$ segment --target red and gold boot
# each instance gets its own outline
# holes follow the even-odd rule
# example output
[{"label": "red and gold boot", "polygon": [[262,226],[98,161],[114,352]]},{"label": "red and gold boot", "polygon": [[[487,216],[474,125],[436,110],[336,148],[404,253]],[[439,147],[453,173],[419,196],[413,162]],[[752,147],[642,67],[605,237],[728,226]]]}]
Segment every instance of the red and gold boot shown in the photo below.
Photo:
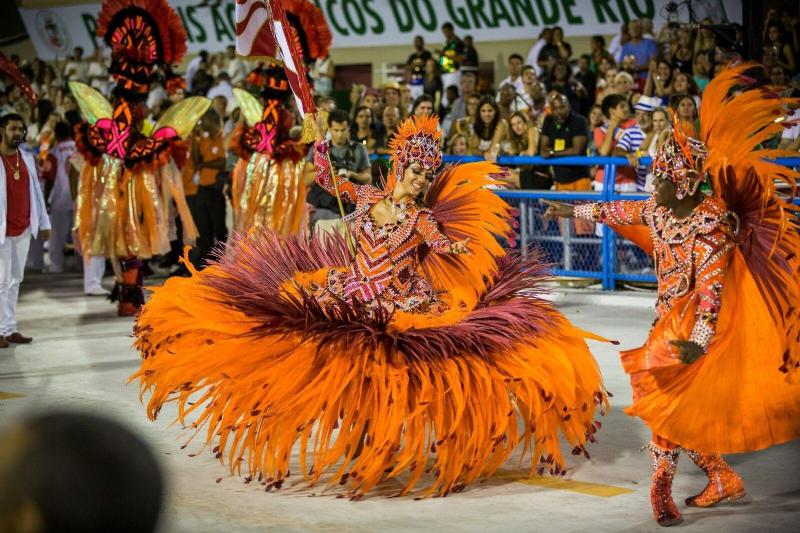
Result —
[{"label": "red and gold boot", "polygon": [[693,507],[711,507],[722,501],[732,501],[737,500],[745,496],[745,490],[743,481],[737,473],[717,454],[706,454],[690,450],[685,450],[697,466],[705,472],[709,481],[705,488],[700,494],[686,499],[686,505]]},{"label": "red and gold boot", "polygon": [[680,523],[682,518],[672,497],[672,484],[675,473],[680,452],[680,448],[670,449],[661,448],[652,442],[648,446],[652,456],[654,470],[650,492],[650,498],[654,516],[659,525],[666,527]]}]

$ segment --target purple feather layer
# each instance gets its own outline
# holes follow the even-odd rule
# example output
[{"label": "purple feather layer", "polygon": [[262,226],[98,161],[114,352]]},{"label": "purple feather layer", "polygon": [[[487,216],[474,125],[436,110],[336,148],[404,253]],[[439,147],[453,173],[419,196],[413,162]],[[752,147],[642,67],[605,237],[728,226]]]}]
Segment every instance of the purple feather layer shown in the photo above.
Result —
[{"label": "purple feather layer", "polygon": [[353,300],[322,306],[304,289],[298,295],[289,295],[279,289],[298,272],[309,272],[346,265],[350,259],[345,239],[339,235],[322,237],[297,235],[282,237],[268,230],[249,236],[235,235],[209,268],[200,274],[201,283],[213,289],[220,303],[241,311],[253,320],[252,335],[274,334],[295,335],[314,341],[321,347],[334,345],[376,350],[381,346],[390,353],[401,353],[408,359],[431,360],[467,353],[488,359],[495,350],[511,350],[519,343],[536,344],[536,339],[550,331],[558,314],[542,296],[546,291],[542,283],[549,278],[548,266],[537,252],[523,257],[505,256],[499,259],[497,276],[487,282],[487,291],[475,308],[456,324],[399,331],[391,326],[391,316]]}]

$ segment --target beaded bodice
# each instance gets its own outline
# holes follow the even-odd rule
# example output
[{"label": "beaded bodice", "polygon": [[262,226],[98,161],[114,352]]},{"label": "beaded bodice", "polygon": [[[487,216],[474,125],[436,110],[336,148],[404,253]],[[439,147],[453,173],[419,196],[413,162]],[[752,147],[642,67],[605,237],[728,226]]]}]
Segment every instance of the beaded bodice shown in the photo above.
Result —
[{"label": "beaded bodice", "polygon": [[658,280],[658,296],[656,304],[656,313],[659,318],[666,316],[676,300],[694,290],[698,299],[698,309],[695,325],[689,340],[696,342],[705,348],[711,341],[719,312],[723,283],[729,257],[735,246],[734,231],[729,222],[729,214],[720,200],[714,197],[706,197],[690,216],[683,219],[676,218],[670,209],[656,205],[653,197],[643,201],[623,201],[580,205],[575,208],[575,217],[616,225],[639,224],[648,226],[654,246],[653,252]]},{"label": "beaded bodice", "polygon": [[[336,177],[336,183],[343,200],[356,204],[356,210],[346,218],[350,223],[355,243],[355,256],[348,269],[341,296],[367,302],[379,299],[404,309],[412,309],[435,298],[428,282],[421,277],[417,271],[419,247],[424,244],[437,253],[448,253],[451,241],[440,231],[431,211],[418,205],[410,200],[392,206],[399,211],[397,222],[378,225],[370,213],[375,204],[385,199],[389,193],[370,185],[357,185],[341,177]],[[318,183],[330,193],[334,193],[333,181],[325,153],[326,145],[318,143],[315,149],[315,163]]]}]

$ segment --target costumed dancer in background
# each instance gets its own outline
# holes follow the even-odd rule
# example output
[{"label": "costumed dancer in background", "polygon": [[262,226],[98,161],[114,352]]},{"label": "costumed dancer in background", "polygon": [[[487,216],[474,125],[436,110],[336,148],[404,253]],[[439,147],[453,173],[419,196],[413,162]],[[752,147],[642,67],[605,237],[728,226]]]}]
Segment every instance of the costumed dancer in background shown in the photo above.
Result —
[{"label": "costumed dancer in background", "polygon": [[384,188],[355,184],[332,173],[320,124],[314,149],[318,184],[358,206],[350,220],[355,255],[343,237],[296,234],[283,237],[265,227],[234,237],[217,260],[190,278],[174,278],[156,290],[137,318],[135,343],[143,358],[137,378],[143,395],[149,395],[147,414],[154,419],[167,402],[177,401],[181,423],[206,434],[208,443],[232,471],[278,488],[289,474],[292,449],[298,443],[300,470],[307,483],[343,484],[358,499],[383,479],[400,478],[403,495],[416,487],[425,472],[434,472],[422,495],[445,495],[497,470],[518,447],[531,462],[531,472],[561,473],[566,468],[559,446],[563,439],[580,454],[599,426],[593,417],[608,404],[600,373],[584,339],[597,337],[574,327],[541,296],[547,267],[534,252],[523,259],[508,256],[496,237],[511,235],[511,208],[490,189],[499,185],[500,168],[487,162],[458,165],[435,175],[442,162],[436,117],[413,117],[401,124],[391,143],[393,170]]},{"label": "costumed dancer in background", "polygon": [[187,98],[169,108],[159,119],[150,133],[144,129],[144,103],[157,68],[179,62],[186,50],[186,35],[178,15],[165,0],[107,0],[103,4],[98,21],[98,34],[112,50],[112,63],[109,70],[116,80],[114,105],[94,89],[81,83],[71,81],[69,85],[87,122],[76,128],[76,143],[84,158],[76,211],[76,226],[84,257],[103,256],[111,259],[117,281],[111,298],[119,301],[118,314],[134,315],[143,303],[141,261],[169,250],[169,205],[174,201],[181,216],[185,241],[192,243],[197,233],[184,198],[180,173],[172,158],[173,142],[190,133],[197,120],[210,107],[210,101],[200,97]]},{"label": "costumed dancer in background", "polygon": [[[682,521],[670,490],[681,448],[709,476],[704,491],[686,500],[687,506],[710,507],[722,501],[739,499],[745,495],[744,482],[720,455],[760,450],[800,437],[800,380],[796,374],[800,357],[800,236],[797,224],[797,207],[777,192],[774,180],[785,182],[794,197],[798,173],[768,160],[790,154],[758,148],[761,143],[780,132],[783,126],[776,118],[784,115],[786,102],[768,89],[747,88],[754,81],[745,74],[754,65],[741,65],[722,72],[711,81],[704,93],[699,138],[689,137],[673,115],[674,131],[654,156],[655,192],[649,200],[586,204],[578,206],[552,203],[548,214],[607,223],[654,255],[658,280],[657,317],[644,347],[622,352],[622,363],[631,380],[634,404],[625,411],[641,418],[653,433],[651,449],[654,470],[650,495],[655,519],[664,527]],[[699,187],[709,179],[714,193],[706,196]]]},{"label": "costumed dancer in background", "polygon": [[[303,159],[307,151],[304,146],[289,139],[289,131],[294,124],[294,118],[287,105],[292,92],[287,74],[296,80],[301,74],[305,82],[306,65],[327,56],[332,42],[332,34],[324,15],[318,6],[307,0],[282,0],[279,5],[271,6],[266,3],[256,6],[244,1],[237,6],[237,19],[251,32],[250,21],[263,19],[251,16],[254,10],[281,9],[285,42],[280,46],[292,46],[291,67],[287,70],[276,65],[277,61],[270,61],[271,66],[265,69],[260,66],[248,76],[248,83],[262,94],[261,102],[245,91],[233,89],[247,126],[234,133],[232,147],[240,158],[233,172],[232,200],[234,211],[234,228],[241,233],[263,226],[271,228],[283,235],[304,230],[308,225],[306,201],[306,188],[302,179]],[[278,58],[276,41],[268,28],[266,34],[244,46],[241,40],[237,40],[237,49],[240,54],[261,61]],[[297,108],[301,115],[310,102],[305,104],[298,97]],[[306,141],[310,140],[311,131],[306,131]]]},{"label": "costumed dancer in background", "polygon": [[232,172],[232,201],[234,212],[234,230],[240,232],[245,232],[262,227],[270,228],[283,235],[300,231],[308,226],[306,211],[306,188],[302,179],[306,146],[289,138],[289,131],[295,122],[293,114],[286,109],[285,103],[292,93],[282,67],[272,66],[266,69],[260,67],[248,76],[248,82],[261,90],[262,102],[246,91],[235,87],[233,92],[246,123],[238,126],[232,137],[231,150],[238,155],[239,159]]}]

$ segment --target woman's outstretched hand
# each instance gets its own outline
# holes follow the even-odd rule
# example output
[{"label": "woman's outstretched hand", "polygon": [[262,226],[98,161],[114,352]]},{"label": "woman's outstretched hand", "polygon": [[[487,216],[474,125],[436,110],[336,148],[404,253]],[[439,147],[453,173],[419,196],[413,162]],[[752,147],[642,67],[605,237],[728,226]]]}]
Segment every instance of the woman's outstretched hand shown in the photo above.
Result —
[{"label": "woman's outstretched hand", "polygon": [[546,219],[567,218],[574,218],[574,206],[570,204],[542,199],[541,202],[548,206],[544,215]]},{"label": "woman's outstretched hand", "polygon": [[453,242],[450,246],[450,253],[458,255],[459,254],[463,254],[470,255],[470,252],[468,248],[468,244],[471,238],[467,238],[461,241]]}]

